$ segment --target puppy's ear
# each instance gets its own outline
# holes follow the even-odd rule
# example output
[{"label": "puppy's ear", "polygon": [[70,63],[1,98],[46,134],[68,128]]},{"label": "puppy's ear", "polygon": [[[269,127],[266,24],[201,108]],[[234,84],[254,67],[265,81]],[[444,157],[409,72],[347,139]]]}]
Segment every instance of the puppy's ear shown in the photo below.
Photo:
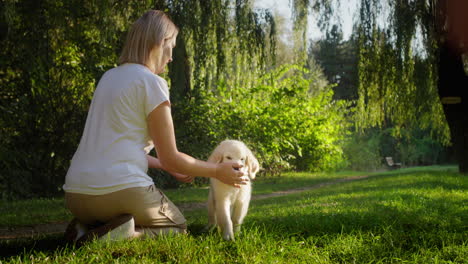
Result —
[{"label": "puppy's ear", "polygon": [[208,159],[208,162],[215,163],[221,163],[223,160],[223,156],[221,152],[221,151],[218,150],[218,148],[214,150]]},{"label": "puppy's ear", "polygon": [[255,178],[256,174],[259,170],[259,163],[258,161],[250,150],[248,150],[248,153],[246,161],[246,165],[248,168],[248,175],[251,180],[252,180]]}]

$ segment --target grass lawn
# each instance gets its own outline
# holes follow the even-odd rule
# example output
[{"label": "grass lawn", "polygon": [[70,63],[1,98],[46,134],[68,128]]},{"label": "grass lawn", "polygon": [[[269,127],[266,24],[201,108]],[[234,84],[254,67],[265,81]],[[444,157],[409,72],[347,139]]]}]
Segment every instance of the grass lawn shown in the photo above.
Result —
[{"label": "grass lawn", "polygon": [[[66,208],[63,197],[53,199],[35,199],[15,201],[0,201],[0,228],[28,226],[39,224],[69,221],[73,217]],[[327,182],[336,179],[341,179],[357,175],[362,175],[362,172],[341,172],[337,173],[285,173],[282,177],[268,178],[257,178],[254,184],[253,194],[267,194],[272,192],[307,186],[311,186],[318,183]],[[206,187],[198,187],[179,189],[174,189],[164,190],[164,193],[176,204],[199,202],[197,203],[206,202],[208,195],[208,188]]]},{"label": "grass lawn", "polygon": [[[235,242],[226,242],[216,233],[205,234],[200,232],[207,220],[205,209],[186,211],[190,234],[186,236],[171,236],[154,239],[127,241],[111,244],[90,243],[78,249],[64,244],[59,236],[55,235],[12,241],[0,241],[1,254],[0,263],[215,263],[437,263],[468,263],[468,177],[456,173],[454,167],[424,167],[380,173],[375,173],[372,177],[333,185],[280,197],[252,201],[243,229]],[[63,207],[63,199],[27,201],[1,204],[0,226],[30,224],[37,220],[23,220],[20,218],[38,214],[42,222],[69,220],[70,216]],[[254,186],[254,194],[264,194],[276,191],[313,185],[322,182],[354,176],[348,173],[323,174],[291,173],[277,179],[259,179]],[[207,190],[202,188],[166,191],[167,195],[176,203],[206,201]]]}]

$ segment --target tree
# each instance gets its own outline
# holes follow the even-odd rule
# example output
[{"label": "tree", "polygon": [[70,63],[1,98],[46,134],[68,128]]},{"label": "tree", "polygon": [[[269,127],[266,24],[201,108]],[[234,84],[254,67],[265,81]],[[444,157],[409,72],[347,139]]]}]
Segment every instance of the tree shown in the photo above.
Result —
[{"label": "tree", "polygon": [[206,127],[202,127],[199,123],[194,123],[193,115],[204,114],[195,112],[202,109],[198,105],[203,104],[203,96],[208,92],[220,93],[222,86],[231,89],[235,89],[252,86],[258,76],[263,74],[275,58],[276,44],[276,26],[272,14],[267,10],[253,10],[251,0],[217,0],[213,1],[197,0],[169,0],[155,8],[167,10],[180,29],[176,47],[173,54],[175,62],[170,65],[169,77],[171,82],[171,93],[178,144],[181,150],[199,156],[205,155],[199,151],[216,144],[211,137],[207,136],[208,132]]},{"label": "tree", "polygon": [[[377,126],[390,122],[402,128],[412,123],[424,127],[430,127],[443,141],[446,124],[448,124],[453,144],[456,150],[460,172],[468,174],[468,88],[468,78],[465,71],[466,61],[462,57],[468,50],[468,21],[465,16],[468,12],[468,2],[464,0],[406,0],[390,1],[360,0],[358,31],[359,39],[359,76],[358,125],[362,127]],[[318,0],[313,2],[313,10],[320,14],[321,29],[331,30],[333,13],[337,6],[347,3],[340,0]],[[413,45],[417,42],[422,43],[422,52],[418,51]],[[420,68],[416,69],[417,61],[425,61]],[[383,9],[388,10],[388,16],[382,17]]]},{"label": "tree", "polygon": [[[80,138],[91,97],[97,82],[105,71],[115,66],[128,28],[147,9],[160,9],[170,14],[181,30],[174,56],[176,63],[171,65],[168,75],[172,82],[171,101],[179,113],[176,125],[180,133],[190,135],[203,135],[199,123],[188,127],[186,122],[190,109],[185,109],[185,103],[196,100],[200,91],[214,89],[223,78],[234,87],[248,85],[252,78],[264,69],[265,61],[272,55],[267,48],[267,44],[274,48],[275,37],[274,22],[270,13],[264,10],[253,11],[250,0],[216,0],[212,1],[196,0],[189,1],[177,0],[131,0],[127,1],[107,0],[0,0],[0,109],[3,113],[0,117],[0,198],[15,197],[47,196],[59,193],[70,161]],[[181,138],[181,146],[187,146],[194,137]]]},{"label": "tree", "polygon": [[310,45],[308,57],[311,58],[315,58],[322,67],[325,74],[329,82],[336,85],[334,88],[334,99],[357,100],[358,73],[357,75],[357,43],[355,39],[343,40],[342,32],[337,25],[333,25],[331,32],[327,32],[325,39],[320,40]]},{"label": "tree", "polygon": [[0,119],[0,136],[2,143],[0,147],[0,187],[3,198],[12,195],[26,197],[49,194],[59,191],[69,162],[79,140],[96,79],[107,69],[114,66],[123,34],[131,15],[147,8],[133,1],[124,5],[120,2],[104,1],[45,1],[23,0],[21,1],[2,1],[0,23],[5,30],[1,37],[0,62],[0,108],[2,112]]},{"label": "tree", "polygon": [[435,18],[434,29],[435,35],[438,46],[437,54],[438,60],[438,90],[444,110],[447,121],[451,129],[451,133],[455,147],[456,155],[458,159],[460,172],[468,174],[468,72],[466,71],[467,59],[464,60],[464,54],[468,54],[468,21],[465,16],[468,12],[468,2],[461,0],[434,0],[431,2],[433,10],[431,15]]}]

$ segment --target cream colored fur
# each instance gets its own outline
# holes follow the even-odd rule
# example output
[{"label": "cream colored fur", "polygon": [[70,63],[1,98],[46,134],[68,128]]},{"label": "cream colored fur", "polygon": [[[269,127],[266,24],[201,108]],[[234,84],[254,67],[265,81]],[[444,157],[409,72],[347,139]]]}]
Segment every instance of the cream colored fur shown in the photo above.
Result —
[{"label": "cream colored fur", "polygon": [[245,166],[241,169],[249,178],[247,185],[243,185],[239,188],[227,185],[216,179],[210,178],[210,190],[208,200],[208,228],[219,226],[225,240],[234,240],[234,233],[239,232],[244,218],[247,213],[251,196],[251,183],[259,169],[259,163],[253,154],[243,142],[235,140],[225,140],[217,146],[207,161],[216,163],[225,162],[240,162]]}]

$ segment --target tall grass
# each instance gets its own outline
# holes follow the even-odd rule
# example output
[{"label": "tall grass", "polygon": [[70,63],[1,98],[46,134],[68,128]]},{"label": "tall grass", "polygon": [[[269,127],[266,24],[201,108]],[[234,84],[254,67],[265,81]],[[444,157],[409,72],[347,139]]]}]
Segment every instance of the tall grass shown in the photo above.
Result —
[{"label": "tall grass", "polygon": [[237,238],[235,242],[223,241],[218,233],[204,233],[200,232],[206,221],[206,210],[187,211],[190,235],[171,236],[154,239],[128,241],[111,244],[90,243],[78,249],[62,243],[59,237],[47,237],[31,242],[10,242],[9,248],[26,246],[13,255],[3,257],[2,263],[468,263],[468,238],[467,234],[468,212],[467,178],[455,172],[442,169],[425,170],[401,170],[376,175],[365,179],[342,183],[291,195],[253,201],[241,234]]}]

